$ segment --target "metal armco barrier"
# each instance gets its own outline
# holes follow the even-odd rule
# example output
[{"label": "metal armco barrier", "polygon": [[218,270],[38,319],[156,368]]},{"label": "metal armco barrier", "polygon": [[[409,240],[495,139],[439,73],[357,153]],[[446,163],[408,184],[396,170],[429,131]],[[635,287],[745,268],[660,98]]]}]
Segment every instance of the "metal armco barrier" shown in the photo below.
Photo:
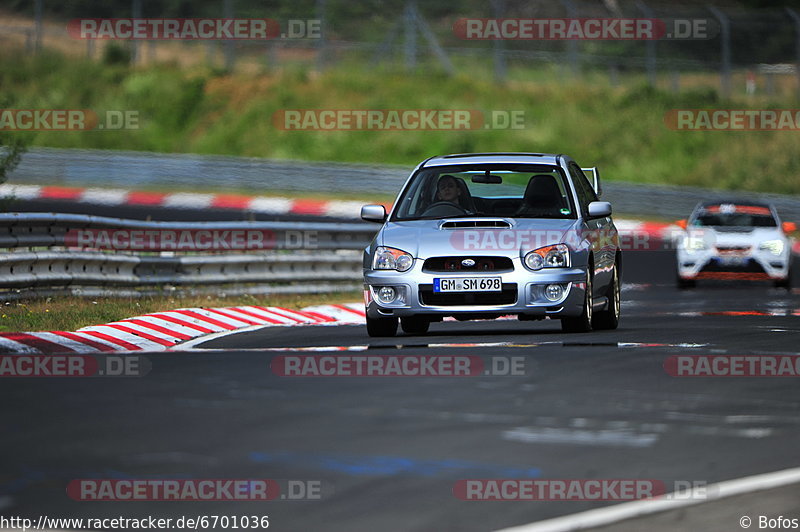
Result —
[{"label": "metal armco barrier", "polygon": [[[74,293],[96,294],[97,290],[79,290],[86,287],[101,288],[106,293],[132,294],[134,289],[143,289],[142,293],[153,293],[153,289],[216,285],[256,285],[236,288],[236,292],[265,293],[307,293],[311,283],[320,291],[352,290],[361,278],[361,251],[377,231],[377,226],[357,223],[239,222],[152,222],[67,214],[8,213],[0,215],[0,247],[8,251],[0,254],[0,299],[17,299],[22,292],[34,295],[49,293],[53,289],[75,289]],[[84,249],[75,246],[75,235],[77,231],[108,232],[112,234],[169,235],[187,235],[193,238],[199,234],[208,238],[200,240],[213,245],[177,250],[158,239],[143,252]],[[272,238],[257,249],[230,249],[231,240],[213,239],[208,235],[248,234],[268,234]]]}]

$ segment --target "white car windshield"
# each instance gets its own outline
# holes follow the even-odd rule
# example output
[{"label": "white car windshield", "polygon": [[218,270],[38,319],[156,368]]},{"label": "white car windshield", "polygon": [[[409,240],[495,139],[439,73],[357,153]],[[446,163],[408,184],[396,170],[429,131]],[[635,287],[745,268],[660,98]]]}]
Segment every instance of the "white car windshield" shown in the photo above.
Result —
[{"label": "white car windshield", "polygon": [[690,225],[698,227],[706,226],[713,227],[777,227],[777,221],[772,212],[768,207],[757,205],[721,204],[717,205],[707,205],[700,209]]},{"label": "white car windshield", "polygon": [[421,169],[414,177],[399,202],[393,220],[439,219],[443,218],[496,216],[530,218],[577,218],[569,185],[560,168],[554,165],[495,165],[444,166]]}]

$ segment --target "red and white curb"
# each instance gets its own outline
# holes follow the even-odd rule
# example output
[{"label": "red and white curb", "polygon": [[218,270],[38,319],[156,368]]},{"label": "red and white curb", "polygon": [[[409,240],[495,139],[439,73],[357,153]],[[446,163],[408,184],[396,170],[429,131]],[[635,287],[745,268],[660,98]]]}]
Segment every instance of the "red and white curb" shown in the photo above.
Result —
[{"label": "red and white curb", "polygon": [[359,219],[362,201],[330,201],[268,196],[253,196],[203,193],[164,193],[118,189],[2,184],[0,188],[0,197],[12,197],[24,200],[61,200],[109,206],[147,206],[173,208],[212,209],[230,209],[277,215],[287,214]]},{"label": "red and white curb", "polygon": [[[229,209],[276,215],[298,215],[360,219],[360,210],[365,202],[359,201],[332,201],[269,196],[255,196],[201,193],[163,193],[120,189],[11,184],[1,184],[0,189],[0,197],[13,197],[25,200],[61,200],[109,206],[127,205],[132,206],[148,206],[172,208],[213,209]],[[683,231],[676,225],[667,223],[647,222],[617,218],[614,223],[622,235],[641,236],[645,235],[650,238],[674,238],[677,232]],[[800,255],[800,242],[796,242],[792,248],[795,253]],[[385,207],[390,210],[392,204],[384,203]]]},{"label": "red and white curb", "polygon": [[176,347],[189,345],[194,340],[205,341],[214,337],[250,329],[275,326],[363,324],[365,319],[363,303],[350,303],[341,305],[323,305],[307,307],[301,310],[293,310],[280,307],[247,306],[216,308],[186,308],[148,314],[105,324],[86,327],[73,332],[61,331],[0,333],[0,353],[23,354],[80,353],[126,352],[137,351],[166,351]]}]

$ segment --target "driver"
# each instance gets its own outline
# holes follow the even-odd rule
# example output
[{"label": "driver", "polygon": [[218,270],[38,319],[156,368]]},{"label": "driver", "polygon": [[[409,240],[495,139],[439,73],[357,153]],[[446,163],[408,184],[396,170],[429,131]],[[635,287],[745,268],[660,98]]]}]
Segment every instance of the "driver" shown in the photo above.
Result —
[{"label": "driver", "polygon": [[445,201],[460,205],[461,190],[456,181],[455,177],[451,175],[442,175],[439,179],[437,185],[437,192],[434,199],[436,201]]}]

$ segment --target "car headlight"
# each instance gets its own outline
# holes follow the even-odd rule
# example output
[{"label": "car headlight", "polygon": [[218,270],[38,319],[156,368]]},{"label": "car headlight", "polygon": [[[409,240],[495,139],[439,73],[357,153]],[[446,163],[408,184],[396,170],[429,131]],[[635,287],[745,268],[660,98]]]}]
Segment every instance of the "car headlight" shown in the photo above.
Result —
[{"label": "car headlight", "polygon": [[539,270],[543,268],[558,268],[570,266],[570,260],[569,249],[567,245],[563,243],[544,247],[531,251],[524,256],[524,262],[525,266],[532,270]]},{"label": "car headlight", "polygon": [[759,249],[763,250],[767,250],[776,255],[781,255],[785,249],[785,245],[784,241],[779,239],[765,241],[760,244]]},{"label": "car headlight", "polygon": [[407,252],[397,249],[389,247],[383,247],[381,246],[376,248],[372,265],[373,269],[378,270],[396,270],[402,272],[409,270],[413,263],[413,257]]},{"label": "car headlight", "polygon": [[684,239],[683,245],[686,250],[690,252],[699,251],[703,250],[708,249],[708,245],[706,243],[704,238],[692,237],[688,237]]}]

